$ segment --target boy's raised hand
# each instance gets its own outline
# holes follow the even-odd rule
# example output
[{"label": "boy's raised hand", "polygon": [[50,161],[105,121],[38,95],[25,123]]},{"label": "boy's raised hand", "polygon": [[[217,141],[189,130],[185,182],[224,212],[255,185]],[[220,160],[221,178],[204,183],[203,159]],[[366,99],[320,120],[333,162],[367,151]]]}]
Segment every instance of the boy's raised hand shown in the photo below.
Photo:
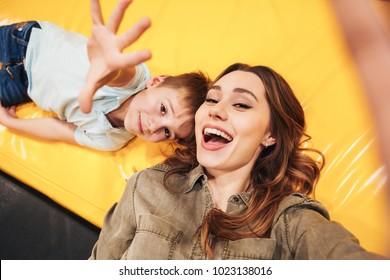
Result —
[{"label": "boy's raised hand", "polygon": [[112,12],[105,26],[100,6],[99,0],[91,0],[91,13],[93,25],[92,28],[92,33],[87,46],[90,63],[90,67],[87,75],[85,84],[81,90],[79,97],[80,108],[82,112],[87,113],[91,111],[93,96],[98,89],[109,82],[114,79],[121,69],[133,67],[151,58],[151,52],[147,50],[138,51],[130,53],[123,53],[122,51],[137,40],[150,26],[150,20],[146,18],[141,19],[132,27],[120,35],[116,34],[125,12],[132,0],[120,0]]}]

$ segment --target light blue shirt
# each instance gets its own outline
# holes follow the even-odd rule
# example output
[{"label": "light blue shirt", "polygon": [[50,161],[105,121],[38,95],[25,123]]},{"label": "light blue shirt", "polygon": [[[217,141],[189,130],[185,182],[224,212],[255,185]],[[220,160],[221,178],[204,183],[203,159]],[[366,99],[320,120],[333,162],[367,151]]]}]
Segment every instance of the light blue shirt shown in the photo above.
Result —
[{"label": "light blue shirt", "polygon": [[123,88],[116,88],[105,86],[98,90],[94,96],[91,114],[85,114],[79,109],[78,97],[81,89],[85,82],[87,72],[89,67],[89,63],[86,44],[88,39],[80,34],[67,31],[49,22],[38,22],[43,29],[33,28],[27,50],[25,64],[29,82],[28,93],[31,99],[42,109],[56,113],[60,119],[75,124],[77,128],[74,135],[74,139],[78,144],[100,150],[109,151],[118,150],[127,144],[134,136],[122,128],[113,128],[105,115],[117,108],[132,95],[144,89],[147,81],[152,76],[145,64],[141,64],[136,67],[136,73],[130,84]]}]

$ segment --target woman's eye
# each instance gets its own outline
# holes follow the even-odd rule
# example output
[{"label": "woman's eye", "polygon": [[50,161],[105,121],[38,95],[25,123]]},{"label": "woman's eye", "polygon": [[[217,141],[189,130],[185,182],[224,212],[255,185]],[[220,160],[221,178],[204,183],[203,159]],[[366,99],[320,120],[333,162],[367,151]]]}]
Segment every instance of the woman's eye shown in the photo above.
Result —
[{"label": "woman's eye", "polygon": [[206,98],[205,102],[208,103],[218,103],[218,100],[211,98]]},{"label": "woman's eye", "polygon": [[168,138],[169,139],[171,134],[170,133],[169,129],[165,128],[164,130],[166,138]]},{"label": "woman's eye", "polygon": [[244,103],[236,103],[238,104],[234,104],[233,106],[240,109],[248,109],[252,108],[252,107]]},{"label": "woman's eye", "polygon": [[165,105],[161,103],[160,110],[163,116],[164,114],[165,116],[166,110],[166,109]]}]

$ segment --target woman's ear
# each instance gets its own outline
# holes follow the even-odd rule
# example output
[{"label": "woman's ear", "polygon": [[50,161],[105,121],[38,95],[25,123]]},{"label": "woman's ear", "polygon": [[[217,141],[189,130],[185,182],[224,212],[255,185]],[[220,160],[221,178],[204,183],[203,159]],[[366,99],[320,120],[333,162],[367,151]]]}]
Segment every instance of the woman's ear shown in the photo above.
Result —
[{"label": "woman's ear", "polygon": [[150,78],[149,79],[146,84],[146,88],[154,87],[158,85],[165,80],[168,76],[169,75],[156,75],[158,76],[153,76]]},{"label": "woman's ear", "polygon": [[272,133],[267,133],[266,138],[265,136],[261,144],[265,147],[268,147],[274,145],[276,143],[276,139],[270,134]]}]

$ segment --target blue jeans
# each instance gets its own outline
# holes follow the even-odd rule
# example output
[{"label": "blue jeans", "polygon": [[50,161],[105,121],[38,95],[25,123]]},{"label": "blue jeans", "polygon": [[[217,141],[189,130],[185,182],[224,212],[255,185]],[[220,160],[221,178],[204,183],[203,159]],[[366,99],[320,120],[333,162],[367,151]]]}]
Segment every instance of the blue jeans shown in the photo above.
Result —
[{"label": "blue jeans", "polygon": [[0,99],[3,107],[8,107],[31,101],[27,93],[28,81],[27,74],[24,67],[23,61],[25,57],[28,43],[30,38],[31,31],[33,27],[40,28],[39,24],[34,21],[18,23],[4,26],[0,26]]}]

